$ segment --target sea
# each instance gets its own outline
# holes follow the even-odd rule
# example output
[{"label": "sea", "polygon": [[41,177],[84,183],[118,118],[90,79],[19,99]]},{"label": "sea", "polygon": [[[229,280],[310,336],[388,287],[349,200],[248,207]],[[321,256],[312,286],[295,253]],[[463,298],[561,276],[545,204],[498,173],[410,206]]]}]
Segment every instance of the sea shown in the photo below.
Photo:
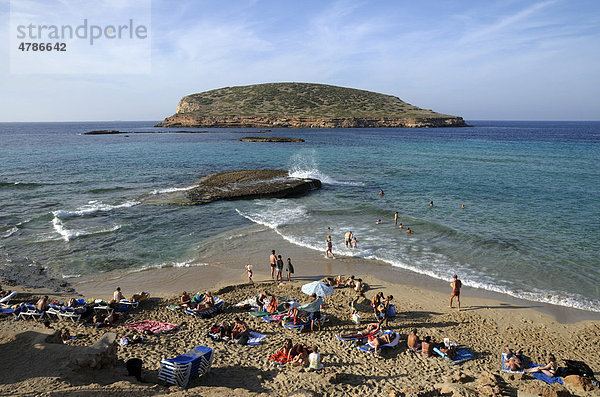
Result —
[{"label": "sea", "polygon": [[[118,270],[134,272],[150,268],[205,265],[215,240],[231,239],[254,223],[272,230],[291,243],[323,252],[328,226],[334,230],[334,253],[377,260],[398,268],[445,280],[457,273],[465,285],[529,300],[600,312],[600,122],[470,121],[470,128],[400,129],[275,129],[261,135],[302,138],[304,143],[249,143],[236,140],[259,132],[252,129],[211,129],[206,133],[173,133],[153,126],[157,121],[44,123],[0,123],[0,265],[23,267],[39,264],[52,274],[66,280]],[[321,179],[323,188],[297,198],[215,202],[196,206],[160,203],[160,196],[188,190],[202,177],[216,172],[263,168],[287,170],[294,177]],[[344,231],[353,231],[358,241],[358,249],[344,248]],[[87,131],[103,129],[126,131],[126,135],[81,135]],[[409,227],[415,232],[409,235],[393,226],[396,210],[405,229]]]}]

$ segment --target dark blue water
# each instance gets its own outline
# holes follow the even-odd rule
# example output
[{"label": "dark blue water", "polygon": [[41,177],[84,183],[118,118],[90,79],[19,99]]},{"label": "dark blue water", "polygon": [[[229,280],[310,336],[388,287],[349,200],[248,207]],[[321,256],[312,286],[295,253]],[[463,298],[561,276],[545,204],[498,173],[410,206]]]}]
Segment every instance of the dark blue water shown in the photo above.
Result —
[{"label": "dark blue water", "polygon": [[[343,248],[343,237],[334,235],[334,247],[339,253],[383,260],[395,266],[444,279],[457,272],[466,284],[530,299],[595,310],[600,306],[600,211],[597,202],[600,195],[600,122],[524,122],[470,121],[476,127],[457,129],[399,129],[275,130],[268,135],[304,138],[306,143],[243,143],[235,140],[244,135],[220,128],[206,134],[133,134],[137,131],[156,130],[151,122],[52,123],[0,123],[0,248],[3,260],[22,265],[34,259],[59,275],[70,276],[124,269],[201,264],[209,243],[216,235],[232,235],[252,222],[267,225],[295,244],[322,250],[324,237],[320,231],[330,225],[336,231],[354,230],[361,248],[352,251]],[[324,182],[323,189],[308,196],[285,200],[261,200],[214,203],[202,206],[155,205],[156,198],[188,187],[204,175],[215,172],[258,168],[288,169],[293,175],[316,177]],[[127,138],[122,135],[83,136],[79,133],[96,129],[115,129],[132,132]],[[416,232],[410,236],[391,227],[394,211],[399,211],[401,222]],[[382,198],[376,195],[380,188],[386,192]],[[381,218],[385,223],[376,226],[374,221]]]}]

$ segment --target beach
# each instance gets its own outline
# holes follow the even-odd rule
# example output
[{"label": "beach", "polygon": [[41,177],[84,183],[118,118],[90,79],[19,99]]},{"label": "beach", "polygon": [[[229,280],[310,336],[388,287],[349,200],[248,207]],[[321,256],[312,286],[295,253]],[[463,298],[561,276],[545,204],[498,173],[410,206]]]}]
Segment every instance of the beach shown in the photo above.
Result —
[{"label": "beach", "polygon": [[[568,359],[585,361],[594,370],[600,369],[600,359],[591,352],[600,340],[600,322],[596,313],[546,306],[531,302],[489,296],[473,288],[463,287],[461,295],[461,312],[448,308],[449,282],[427,281],[417,275],[390,280],[389,266],[366,260],[342,256],[326,260],[322,253],[292,244],[266,228],[262,231],[252,230],[253,239],[242,238],[222,243],[227,246],[217,258],[205,258],[208,264],[202,266],[158,269],[82,280],[72,286],[84,297],[109,299],[118,283],[126,296],[142,290],[151,292],[151,298],[130,314],[127,323],[143,320],[155,320],[180,325],[174,332],[148,336],[143,343],[118,347],[117,357],[121,362],[134,357],[143,358],[143,384],[128,376],[124,366],[100,370],[74,371],[71,366],[43,354],[44,347],[39,344],[26,347],[22,334],[48,333],[40,322],[5,319],[0,322],[0,332],[2,355],[16,358],[2,362],[0,393],[4,395],[79,395],[89,393],[104,395],[295,395],[346,395],[357,396],[372,393],[391,395],[499,395],[516,395],[517,391],[567,390],[575,395],[600,395],[598,391],[582,391],[571,386],[547,385],[528,376],[503,373],[500,369],[500,354],[506,346],[523,348],[525,356],[542,365],[548,352],[554,352],[561,366]],[[336,274],[355,275],[366,283],[365,297],[369,300],[377,291],[392,296],[398,314],[386,328],[400,333],[400,344],[383,352],[379,357],[361,351],[350,342],[341,342],[334,335],[358,329],[350,320],[349,302],[356,294],[349,288],[336,288],[334,294],[326,298],[323,312],[328,318],[322,331],[300,334],[250,316],[233,305],[265,290],[279,297],[292,297],[304,304],[311,299],[299,290],[307,282]],[[215,352],[211,373],[193,380],[186,391],[159,383],[157,376],[161,358],[177,356],[198,345],[210,346]],[[448,338],[475,353],[474,359],[453,366],[442,357],[426,357],[408,350],[405,343],[407,335],[414,327],[421,337],[429,335],[436,341]],[[286,338],[312,346],[318,346],[323,357],[324,372],[316,373],[274,364],[268,357],[279,350]],[[202,291],[207,289],[228,302],[224,312],[211,319],[203,319],[166,309],[167,305],[176,304],[181,290]],[[237,317],[242,317],[252,329],[267,336],[259,346],[244,346],[210,339],[207,334],[212,324]],[[270,249],[292,258],[296,272],[292,282],[273,283],[269,277],[268,256]],[[71,345],[91,345],[107,331],[93,327],[77,328],[74,323],[64,322],[51,324],[56,329],[66,328],[79,337]],[[369,301],[361,299],[358,306],[363,326],[374,319]],[[134,335],[135,331],[119,326],[110,328],[119,338]],[[255,285],[248,285],[244,265],[253,264]],[[23,348],[40,353],[40,360],[17,356]],[[43,293],[29,290],[29,297]]]}]

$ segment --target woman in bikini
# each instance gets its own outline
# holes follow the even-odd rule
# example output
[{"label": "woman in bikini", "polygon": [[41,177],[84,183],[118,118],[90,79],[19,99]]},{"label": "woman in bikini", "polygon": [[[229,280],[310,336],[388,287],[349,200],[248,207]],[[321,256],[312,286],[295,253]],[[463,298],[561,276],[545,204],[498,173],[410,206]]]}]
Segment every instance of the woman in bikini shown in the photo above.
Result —
[{"label": "woman in bikini", "polygon": [[524,370],[528,373],[532,373],[541,372],[547,375],[552,377],[556,376],[556,373],[558,369],[558,367],[555,356],[551,353],[548,356],[548,364],[544,366],[540,366],[532,368],[531,368]]}]

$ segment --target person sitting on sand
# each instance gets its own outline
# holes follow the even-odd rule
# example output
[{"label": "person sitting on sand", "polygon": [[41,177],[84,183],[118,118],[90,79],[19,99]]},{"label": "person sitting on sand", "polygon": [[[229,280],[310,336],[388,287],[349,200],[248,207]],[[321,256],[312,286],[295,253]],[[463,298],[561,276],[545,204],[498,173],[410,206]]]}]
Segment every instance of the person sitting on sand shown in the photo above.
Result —
[{"label": "person sitting on sand", "polygon": [[556,373],[558,369],[558,367],[555,356],[551,353],[548,356],[548,364],[544,366],[541,366],[525,369],[525,372],[530,373],[542,372],[543,373],[548,376],[552,377],[556,376]]},{"label": "person sitting on sand", "polygon": [[288,361],[290,361],[292,358],[293,345],[292,340],[288,338],[284,341],[284,345],[282,347],[280,351],[286,356]]},{"label": "person sitting on sand", "polygon": [[318,351],[319,351],[318,347],[317,346],[313,346],[313,352],[309,354],[308,358],[309,364],[309,370],[313,370],[318,371],[322,369],[323,368],[323,364],[321,362],[321,356]]},{"label": "person sitting on sand", "polygon": [[71,339],[71,338],[70,334],[68,330],[63,328],[61,332],[61,339],[63,343]]},{"label": "person sitting on sand", "polygon": [[515,354],[508,346],[505,347],[506,359],[505,364],[510,370],[515,371],[519,371],[524,370],[524,359],[522,355],[522,350],[518,349]]},{"label": "person sitting on sand", "polygon": [[339,335],[343,339],[347,339],[360,338],[366,335],[372,334],[375,330],[379,329],[379,324],[377,323],[370,323],[372,324],[368,324],[366,328],[360,331],[347,333]]},{"label": "person sitting on sand", "polygon": [[215,303],[214,298],[213,298],[211,293],[210,292],[206,292],[205,297],[203,301],[203,303],[197,305],[194,310],[198,312],[210,309],[210,308],[214,307]]},{"label": "person sitting on sand", "polygon": [[219,331],[219,337],[224,340],[226,340],[231,339],[232,335],[232,329],[231,324],[227,321],[223,321],[223,322],[220,327],[219,325],[218,327]]},{"label": "person sitting on sand", "polygon": [[49,298],[48,296],[44,296],[37,301],[36,306],[37,310],[40,311],[45,311],[48,309],[49,305]]},{"label": "person sitting on sand", "polygon": [[269,295],[270,299],[268,304],[266,307],[265,311],[269,313],[275,313],[277,310],[277,301],[274,295],[270,294]]},{"label": "person sitting on sand", "polygon": [[181,297],[180,296],[180,301],[181,305],[185,307],[189,307],[191,304],[192,299],[186,291],[183,291]]},{"label": "person sitting on sand", "polygon": [[267,301],[268,297],[268,293],[265,291],[258,293],[256,300],[258,307],[258,311],[265,311],[266,307],[270,301]]},{"label": "person sitting on sand", "polygon": [[407,344],[409,349],[413,351],[417,351],[422,348],[421,347],[421,343],[420,339],[417,334],[417,329],[413,329],[409,334],[407,340]]},{"label": "person sitting on sand", "polygon": [[107,316],[104,320],[104,324],[108,326],[118,323],[121,318],[121,314],[116,312],[113,312]]},{"label": "person sitting on sand", "polygon": [[290,363],[291,366],[300,366],[305,367],[308,365],[309,361],[308,362],[309,351],[308,347],[301,345],[303,344],[299,344],[293,347],[292,354],[293,359]]},{"label": "person sitting on sand", "polygon": [[121,289],[120,287],[117,287],[113,295],[113,298],[115,302],[118,302],[125,298],[126,297],[122,294]]},{"label": "person sitting on sand", "polygon": [[355,277],[356,276],[352,275],[346,280],[345,285],[347,287],[349,287],[354,288],[355,286]]},{"label": "person sitting on sand", "polygon": [[421,353],[425,356],[430,358],[433,354],[433,349],[435,346],[435,344],[432,339],[431,336],[426,336],[424,340],[422,341],[421,346]]},{"label": "person sitting on sand", "polygon": [[238,339],[244,336],[248,336],[250,330],[249,329],[248,325],[242,320],[238,317],[234,318],[235,324],[232,330],[231,334],[234,339]]},{"label": "person sitting on sand", "polygon": [[362,279],[360,277],[356,282],[354,288],[355,291],[361,295],[362,295],[362,291],[363,287]]},{"label": "person sitting on sand", "polygon": [[375,354],[378,354],[381,349],[381,346],[387,344],[391,343],[395,338],[396,336],[396,332],[390,332],[388,333],[383,335],[375,338],[371,341],[371,343],[374,349]]}]

